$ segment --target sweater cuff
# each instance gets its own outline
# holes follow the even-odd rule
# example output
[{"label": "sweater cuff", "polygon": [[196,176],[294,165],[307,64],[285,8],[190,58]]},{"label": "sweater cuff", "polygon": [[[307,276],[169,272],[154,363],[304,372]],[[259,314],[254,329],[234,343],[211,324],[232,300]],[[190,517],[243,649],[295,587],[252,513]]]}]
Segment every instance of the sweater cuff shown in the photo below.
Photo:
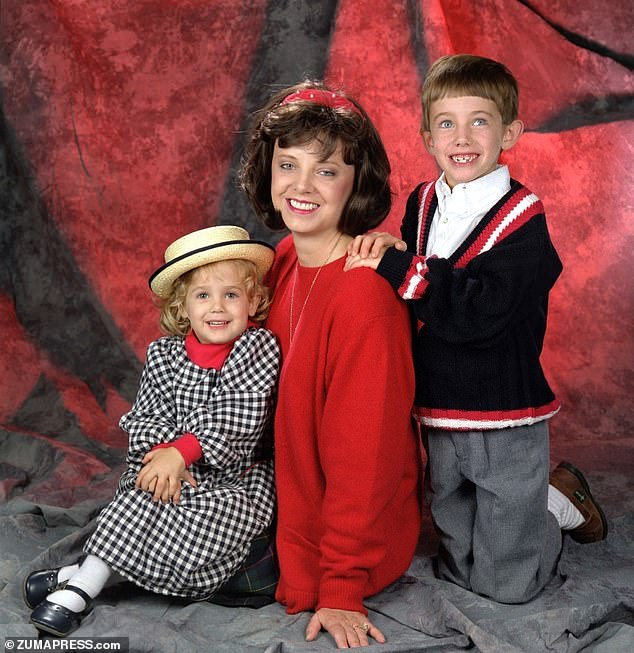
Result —
[{"label": "sweater cuff", "polygon": [[[404,300],[418,299],[425,293],[428,283],[426,276],[428,270],[427,265],[427,257],[415,255],[409,252],[403,252],[392,248],[386,251],[376,270],[386,278],[395,289],[398,295]],[[380,269],[387,256],[387,260],[384,269]]]},{"label": "sweater cuff", "polygon": [[151,450],[172,447],[177,449],[184,459],[186,468],[201,458],[203,454],[200,444],[195,436],[190,433],[188,433],[175,440],[157,445]]},{"label": "sweater cuff", "polygon": [[369,613],[363,603],[363,589],[361,584],[354,583],[349,579],[331,579],[325,581],[320,585],[319,598],[315,610],[326,608],[337,609],[360,612],[366,615]]},{"label": "sweater cuff", "polygon": [[410,252],[398,250],[393,247],[389,247],[384,253],[375,271],[385,278],[396,291],[400,288],[406,276],[414,255]]}]

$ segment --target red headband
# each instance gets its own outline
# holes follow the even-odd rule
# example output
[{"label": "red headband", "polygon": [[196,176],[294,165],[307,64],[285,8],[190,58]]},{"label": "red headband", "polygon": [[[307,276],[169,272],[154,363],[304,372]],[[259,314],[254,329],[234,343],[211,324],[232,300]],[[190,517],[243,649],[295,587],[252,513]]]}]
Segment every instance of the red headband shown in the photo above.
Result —
[{"label": "red headband", "polygon": [[290,94],[283,99],[281,105],[298,101],[311,102],[333,108],[340,108],[352,111],[362,117],[360,110],[350,100],[343,96],[330,91],[308,88]]}]

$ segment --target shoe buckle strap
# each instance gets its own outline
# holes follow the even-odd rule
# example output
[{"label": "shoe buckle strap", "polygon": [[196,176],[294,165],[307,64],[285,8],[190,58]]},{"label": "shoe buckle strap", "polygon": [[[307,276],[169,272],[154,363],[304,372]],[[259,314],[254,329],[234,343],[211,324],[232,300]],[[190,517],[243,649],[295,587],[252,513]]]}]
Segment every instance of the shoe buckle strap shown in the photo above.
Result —
[{"label": "shoe buckle strap", "polygon": [[85,591],[78,587],[71,585],[67,584],[64,589],[71,591],[79,595],[85,602],[87,606],[91,603],[92,597],[85,592]]}]

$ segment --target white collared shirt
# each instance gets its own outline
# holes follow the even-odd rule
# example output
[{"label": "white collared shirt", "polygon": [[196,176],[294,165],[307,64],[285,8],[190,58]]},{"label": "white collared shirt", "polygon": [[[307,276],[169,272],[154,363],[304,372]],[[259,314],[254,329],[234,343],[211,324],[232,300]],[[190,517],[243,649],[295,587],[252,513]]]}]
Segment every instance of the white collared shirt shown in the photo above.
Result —
[{"label": "white collared shirt", "polygon": [[499,165],[494,171],[470,182],[458,184],[452,189],[446,184],[444,171],[436,183],[435,188],[438,200],[438,206],[432,221],[426,251],[427,256],[435,255],[442,258],[449,258],[473,230],[484,216],[510,189],[510,174],[507,165]]}]

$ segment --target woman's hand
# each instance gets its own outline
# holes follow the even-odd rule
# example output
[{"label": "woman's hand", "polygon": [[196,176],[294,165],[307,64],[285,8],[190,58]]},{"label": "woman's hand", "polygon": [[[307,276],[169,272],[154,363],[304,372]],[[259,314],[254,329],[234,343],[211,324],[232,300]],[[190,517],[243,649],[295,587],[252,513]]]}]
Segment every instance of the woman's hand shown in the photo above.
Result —
[{"label": "woman's hand", "polygon": [[326,608],[321,608],[313,615],[306,629],[306,640],[311,642],[315,639],[322,628],[329,632],[339,649],[360,647],[369,645],[368,637],[373,637],[378,643],[385,643],[386,639],[382,632],[370,622],[366,616],[359,612]]},{"label": "woman's hand", "polygon": [[171,500],[176,504],[180,502],[181,488],[181,482],[186,481],[194,487],[198,484],[186,468],[184,459],[180,452],[174,447],[168,447],[151,451],[146,454],[142,461],[143,466],[138,475],[135,483],[136,487],[153,494],[153,500],[167,503]]}]

